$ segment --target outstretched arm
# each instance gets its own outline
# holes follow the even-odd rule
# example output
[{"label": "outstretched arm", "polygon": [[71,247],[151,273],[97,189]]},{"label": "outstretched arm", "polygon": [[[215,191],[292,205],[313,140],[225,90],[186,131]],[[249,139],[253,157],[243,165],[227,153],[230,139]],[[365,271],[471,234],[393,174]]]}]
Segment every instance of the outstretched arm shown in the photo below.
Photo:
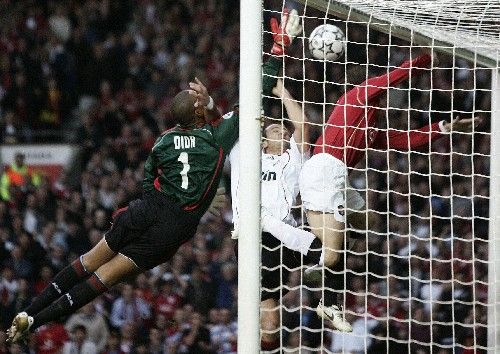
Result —
[{"label": "outstretched arm", "polygon": [[385,149],[389,148],[402,151],[414,150],[428,146],[430,142],[435,140],[443,136],[444,130],[440,130],[444,123],[439,122],[415,130],[405,131],[400,131],[392,129],[387,129],[387,132],[380,132],[371,147],[375,149]]},{"label": "outstretched arm", "polygon": [[376,77],[371,78],[365,81],[347,93],[346,98],[351,99],[348,101],[355,102],[360,105],[367,105],[369,101],[377,97],[386,92],[387,89],[395,86],[412,76],[416,75],[420,71],[425,68],[429,68],[432,61],[431,55],[424,54],[411,61],[406,61],[399,67],[390,71],[389,73]]},{"label": "outstretched arm", "polygon": [[415,150],[427,146],[431,142],[442,137],[447,133],[452,132],[470,132],[484,120],[480,117],[465,119],[457,117],[451,122],[447,122],[443,121],[422,127],[416,130],[404,131],[399,131],[388,129],[387,135],[380,132],[373,144],[372,147],[376,149],[383,149],[390,148],[402,151]]},{"label": "outstretched arm", "polygon": [[302,26],[297,11],[295,10],[289,11],[285,8],[281,18],[280,25],[275,17],[271,19],[270,24],[274,42],[271,52],[271,56],[263,66],[263,95],[271,95],[273,88],[276,84],[278,74],[281,69],[283,61],[283,57],[296,36],[302,32]]},{"label": "outstretched arm", "polygon": [[[271,52],[272,56],[264,63],[262,71],[263,73],[262,90],[264,95],[270,96],[273,88],[275,86],[279,71],[281,70],[283,60],[280,57],[284,55],[288,47],[292,42],[294,37],[302,31],[302,27],[300,23],[300,19],[296,10],[292,10],[289,14],[286,8],[279,25],[277,19],[271,19],[271,28],[273,32],[274,44]],[[217,127],[217,140],[221,141],[226,140],[227,134],[231,137],[229,142],[223,146],[226,152],[230,150],[238,138],[238,131],[239,113],[237,109],[226,114],[222,117],[210,123]]]},{"label": "outstretched arm", "polygon": [[293,136],[295,141],[298,145],[302,145],[303,141],[307,141],[307,132],[305,131],[306,125],[305,127],[304,122],[308,120],[304,111],[303,113],[302,107],[292,96],[286,88],[285,88],[281,79],[278,79],[276,85],[273,89],[273,94],[282,99],[284,105],[290,119],[294,126],[294,131]]},{"label": "outstretched arm", "polygon": [[483,117],[475,117],[467,119],[457,116],[452,122],[444,122],[443,129],[447,132],[472,132],[474,128],[480,125],[483,121]]}]

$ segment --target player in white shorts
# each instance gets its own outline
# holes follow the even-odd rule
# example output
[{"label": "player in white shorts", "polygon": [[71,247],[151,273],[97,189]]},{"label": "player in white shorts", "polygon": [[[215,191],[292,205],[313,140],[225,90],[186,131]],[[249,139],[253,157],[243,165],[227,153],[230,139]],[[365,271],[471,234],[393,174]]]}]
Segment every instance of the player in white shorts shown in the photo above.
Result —
[{"label": "player in white shorts", "polygon": [[[335,269],[342,279],[337,281],[338,287],[333,290],[343,291],[343,262],[340,262],[343,253],[346,223],[356,230],[369,230],[372,214],[365,211],[365,202],[359,193],[350,186],[348,178],[349,168],[354,167],[362,159],[367,148],[383,150],[389,148],[401,151],[412,150],[428,146],[430,142],[454,131],[471,131],[472,127],[480,123],[481,118],[463,119],[457,118],[450,123],[444,121],[425,126],[419,129],[404,132],[396,130],[378,128],[378,118],[377,109],[381,96],[386,93],[387,89],[430,67],[432,60],[430,55],[422,55],[411,61],[406,61],[399,67],[382,76],[371,78],[348,91],[339,99],[324,128],[323,133],[315,143],[312,157],[304,164],[300,177],[300,192],[310,228],[322,241],[325,247],[324,265],[331,269]],[[321,302],[317,309],[318,315],[325,317],[342,313],[341,307],[333,306],[334,312],[325,312],[325,308]],[[325,289],[324,300],[330,301],[329,306],[335,301],[336,293]]]},{"label": "player in white shorts", "polygon": [[[294,204],[299,191],[298,179],[304,158],[302,147],[303,116],[301,106],[293,101],[279,79],[277,86],[273,89],[273,93],[282,97],[284,105],[294,126],[293,136],[283,124],[272,123],[267,125],[263,131],[264,140],[262,148],[261,196],[262,238],[262,265],[261,322],[262,333],[261,340],[261,349],[266,351],[275,349],[279,347],[279,302],[281,297],[287,291],[282,288],[282,279],[286,279],[288,275],[287,269],[300,267],[301,254],[311,256],[310,247],[316,247],[320,252],[321,244],[314,234],[294,227],[296,223],[291,213]],[[234,230],[234,236],[238,234],[239,229],[238,224],[239,217],[238,202],[239,180],[239,156],[241,148],[238,141],[229,155],[231,166],[231,187]],[[314,240],[320,244],[312,246]],[[281,248],[281,241],[285,247]]]},{"label": "player in white shorts", "polygon": [[[289,265],[288,269],[300,266],[301,253],[317,263],[321,262],[321,242],[312,233],[292,227],[296,224],[290,212],[298,193],[298,178],[304,157],[301,152],[303,125],[304,119],[301,108],[291,97],[280,82],[273,90],[274,94],[282,98],[290,119],[294,126],[294,133],[291,137],[289,130],[280,124],[271,124],[266,127],[263,133],[265,140],[263,144],[262,165],[262,224],[263,229],[262,240],[262,266],[261,323],[262,332],[261,341],[261,349],[265,351],[279,349],[279,300],[284,291],[281,282],[282,276],[286,276],[286,266],[282,268],[282,263]],[[284,54],[285,47],[290,44],[294,36],[302,32],[299,17],[294,9],[289,15],[285,9],[282,19],[282,26],[278,29],[277,20],[272,20],[271,29],[274,34],[275,43],[283,42],[271,51],[275,56]],[[231,164],[231,184],[233,215],[235,230],[234,235],[237,236],[239,215],[238,209],[239,169],[240,144],[236,144],[229,156]],[[264,85],[262,91],[268,91],[271,87]],[[285,247],[280,251],[281,241]],[[263,84],[269,80],[263,80]]]}]

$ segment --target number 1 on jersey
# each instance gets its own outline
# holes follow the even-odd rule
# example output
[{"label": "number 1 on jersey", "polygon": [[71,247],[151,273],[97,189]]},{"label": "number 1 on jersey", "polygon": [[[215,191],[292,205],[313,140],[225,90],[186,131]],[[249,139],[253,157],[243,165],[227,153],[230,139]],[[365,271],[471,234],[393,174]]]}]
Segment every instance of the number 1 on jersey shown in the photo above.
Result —
[{"label": "number 1 on jersey", "polygon": [[188,157],[188,153],[186,152],[181,152],[179,156],[178,161],[182,163],[183,164],[183,168],[180,174],[182,178],[182,182],[181,186],[184,190],[188,188],[188,179],[187,174],[190,169],[190,167]]}]

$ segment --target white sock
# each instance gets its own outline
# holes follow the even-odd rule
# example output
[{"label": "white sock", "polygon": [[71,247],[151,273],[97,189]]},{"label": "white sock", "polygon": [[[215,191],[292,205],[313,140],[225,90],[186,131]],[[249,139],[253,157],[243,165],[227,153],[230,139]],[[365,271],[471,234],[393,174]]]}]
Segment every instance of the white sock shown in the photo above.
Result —
[{"label": "white sock", "polygon": [[310,232],[291,226],[276,218],[266,213],[263,213],[262,218],[262,230],[271,234],[282,242],[288,248],[292,250],[297,251],[306,256],[310,247],[316,236]]}]

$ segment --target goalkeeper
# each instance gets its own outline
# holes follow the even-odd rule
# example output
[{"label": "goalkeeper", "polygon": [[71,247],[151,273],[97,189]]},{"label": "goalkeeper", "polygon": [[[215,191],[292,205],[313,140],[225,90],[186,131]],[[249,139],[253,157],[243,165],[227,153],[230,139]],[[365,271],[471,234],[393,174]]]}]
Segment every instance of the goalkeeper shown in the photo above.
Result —
[{"label": "goalkeeper", "polygon": [[[365,211],[365,202],[359,193],[351,188],[348,180],[349,168],[353,168],[364,156],[367,148],[384,150],[389,149],[405,151],[427,147],[430,142],[457,131],[469,132],[481,122],[481,118],[463,119],[457,118],[450,123],[443,121],[405,132],[378,128],[378,119],[379,99],[392,87],[430,67],[432,60],[431,55],[422,55],[411,61],[406,61],[399,67],[383,75],[369,79],[345,93],[338,101],[313,149],[313,155],[304,165],[299,178],[300,191],[308,222],[312,230],[325,246],[324,265],[337,270],[337,280],[333,289],[325,288],[323,300],[326,305],[333,305],[337,300],[337,294],[334,290],[343,291],[343,266],[342,257],[344,245],[345,225],[349,224],[354,230],[366,230],[370,228],[371,213]],[[321,302],[317,308],[317,314],[323,317],[343,316],[341,308],[337,306],[324,306]]]},{"label": "goalkeeper", "polygon": [[[237,111],[221,116],[203,84],[197,79],[190,83],[190,90],[184,90],[173,98],[170,109],[177,126],[163,133],[156,141],[144,166],[143,198],[130,203],[128,207],[120,209],[113,214],[113,225],[96,246],[63,269],[31,304],[22,312],[16,315],[8,332],[8,341],[14,343],[26,340],[30,332],[46,323],[71,314],[124,279],[154,267],[171,259],[181,245],[193,237],[202,216],[206,211],[217,214],[222,191],[217,189],[224,160],[238,138],[239,115]],[[264,66],[263,72],[272,75],[279,69],[278,61],[268,61]],[[276,44],[276,50],[283,47]]]}]

